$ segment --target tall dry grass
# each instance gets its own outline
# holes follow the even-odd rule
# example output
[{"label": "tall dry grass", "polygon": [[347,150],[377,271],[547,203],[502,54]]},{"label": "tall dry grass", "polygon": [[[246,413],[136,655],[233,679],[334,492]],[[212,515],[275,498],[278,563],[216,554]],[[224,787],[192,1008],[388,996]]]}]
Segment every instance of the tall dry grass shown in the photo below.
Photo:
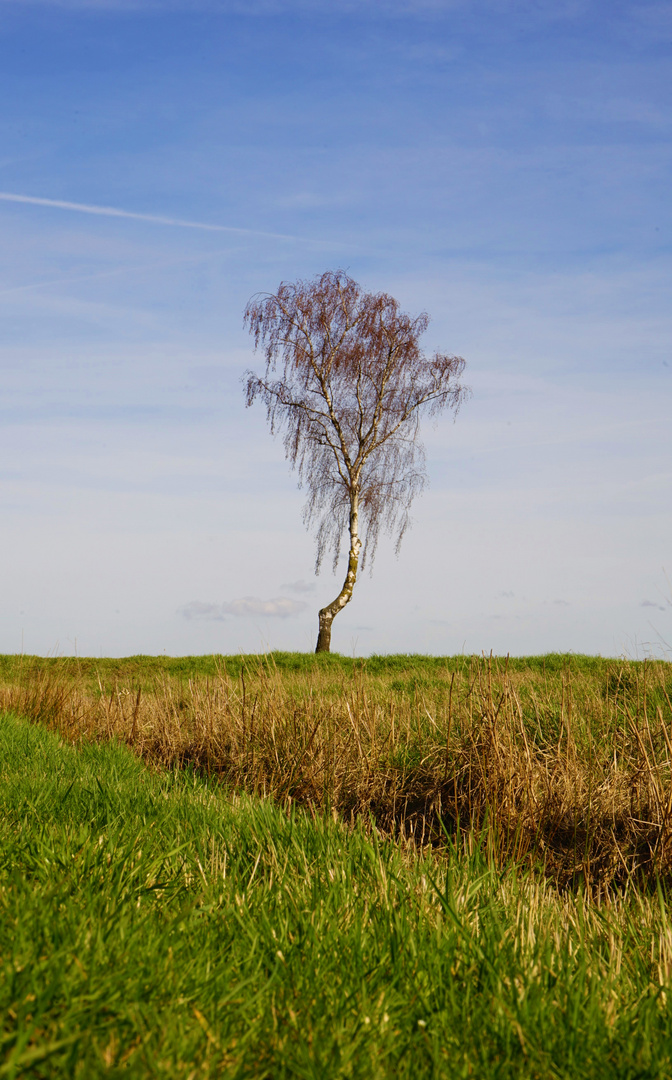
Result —
[{"label": "tall dry grass", "polygon": [[449,661],[425,675],[421,666],[371,673],[365,665],[308,665],[295,671],[279,670],[272,656],[243,662],[236,676],[223,664],[217,674],[187,678],[166,671],[122,676],[45,662],[14,666],[0,686],[0,707],[46,725],[70,740],[117,738],[150,762],[169,767],[188,765],[218,776],[230,786],[350,819],[370,817],[378,828],[414,844],[485,845],[499,863],[517,860],[541,864],[561,888],[583,882],[593,894],[672,877],[672,668],[664,662],[606,662],[590,667],[571,660],[547,673],[542,667],[483,658]]}]

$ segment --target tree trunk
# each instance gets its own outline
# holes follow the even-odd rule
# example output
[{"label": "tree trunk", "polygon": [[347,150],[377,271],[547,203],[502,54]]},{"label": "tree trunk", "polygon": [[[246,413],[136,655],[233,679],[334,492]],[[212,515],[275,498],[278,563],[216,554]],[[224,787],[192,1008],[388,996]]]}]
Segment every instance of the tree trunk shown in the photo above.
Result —
[{"label": "tree trunk", "polygon": [[315,653],[330,652],[331,636],[331,632],[333,617],[328,608],[320,610],[318,614],[319,622],[318,636]]},{"label": "tree trunk", "polygon": [[350,542],[348,568],[343,587],[335,600],[319,611],[319,625],[318,636],[315,653],[330,652],[332,621],[351,599],[357,574],[361,542],[358,533],[358,494],[352,494],[349,528]]}]

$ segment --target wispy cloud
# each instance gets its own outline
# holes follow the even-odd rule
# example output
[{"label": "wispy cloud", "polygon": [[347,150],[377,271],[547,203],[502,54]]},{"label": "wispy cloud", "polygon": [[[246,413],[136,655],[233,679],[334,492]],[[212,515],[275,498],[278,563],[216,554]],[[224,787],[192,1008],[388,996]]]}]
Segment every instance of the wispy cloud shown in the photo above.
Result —
[{"label": "wispy cloud", "polygon": [[[598,0],[539,0],[532,6],[528,0],[0,0],[0,6],[34,6],[78,10],[123,12],[148,11],[163,14],[171,12],[205,12],[217,14],[263,16],[294,13],[307,14],[333,13],[339,15],[358,14],[374,11],[377,16],[439,16],[466,9],[472,12],[524,16],[527,22],[545,20],[552,22],[578,19],[595,9]],[[653,2],[643,6],[640,0],[637,23],[661,32],[667,28],[669,20],[668,4]]]},{"label": "wispy cloud", "polygon": [[210,259],[232,254],[240,250],[240,245],[223,248],[218,248],[214,251],[202,252],[195,256],[156,260],[149,263],[124,265],[101,271],[49,279],[9,287],[0,290],[0,296],[10,295],[61,286],[68,287],[73,284],[137,273],[144,274],[151,270],[197,265],[205,262]]},{"label": "wispy cloud", "polygon": [[226,616],[243,617],[258,617],[287,618],[300,613],[307,608],[307,603],[284,597],[280,597],[264,600],[257,597],[247,596],[242,598],[217,604],[194,601],[188,603],[178,610],[180,615],[189,620],[196,619],[223,621]]},{"label": "wispy cloud", "polygon": [[193,601],[184,605],[178,609],[178,613],[188,620],[197,619],[220,621],[224,621],[224,617],[221,604],[206,603],[198,601]]},{"label": "wispy cloud", "polygon": [[265,15],[281,14],[295,11],[309,13],[331,11],[338,13],[355,13],[359,10],[375,8],[383,13],[404,14],[425,13],[440,13],[462,7],[470,0],[0,0],[0,4],[22,6],[31,3],[35,6],[43,6],[77,10],[125,11],[155,11],[159,12],[180,11],[194,12],[199,11],[228,14]]},{"label": "wispy cloud", "polygon": [[268,239],[314,243],[315,241],[291,235],[244,228],[192,221],[183,219],[137,212],[112,207],[39,197],[7,192],[0,192],[0,201],[38,206],[93,215],[135,220],[167,226],[238,235],[253,236]]},{"label": "wispy cloud", "polygon": [[290,583],[285,583],[280,586],[281,589],[299,594],[311,594],[315,592],[316,586],[314,582],[307,582],[301,579]]}]

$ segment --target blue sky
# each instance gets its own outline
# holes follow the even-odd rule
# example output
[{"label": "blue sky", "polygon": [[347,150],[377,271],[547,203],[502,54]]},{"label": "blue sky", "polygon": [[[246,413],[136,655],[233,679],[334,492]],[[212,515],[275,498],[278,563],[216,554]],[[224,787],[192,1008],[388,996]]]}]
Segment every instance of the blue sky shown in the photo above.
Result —
[{"label": "blue sky", "polygon": [[454,2],[125,2],[0,0],[0,365],[0,489],[4,579],[0,602],[0,651],[104,655],[314,648],[317,608],[334,597],[341,578],[313,575],[314,547],[301,522],[302,494],[259,410],[244,410],[241,374],[259,364],[241,322],[250,295],[341,266],[370,290],[389,290],[412,314],[424,309],[433,317],[425,345],[464,355],[473,396],[455,421],[424,427],[431,486],[414,507],[414,524],[397,559],[387,541],[334,627],[334,648],[342,652],[537,653],[555,650],[639,656],[672,652],[671,450],[672,8],[669,3],[493,0]]}]

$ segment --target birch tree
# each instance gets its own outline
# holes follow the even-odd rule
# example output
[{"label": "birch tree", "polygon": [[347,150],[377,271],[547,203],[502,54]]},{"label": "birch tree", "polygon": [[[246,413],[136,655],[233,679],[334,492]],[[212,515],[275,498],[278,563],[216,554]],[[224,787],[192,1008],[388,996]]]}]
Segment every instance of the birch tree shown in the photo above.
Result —
[{"label": "birch tree", "polygon": [[316,529],[316,574],[329,550],[336,570],[345,534],[349,541],[348,564],[344,582],[336,598],[320,610],[316,652],[329,652],[333,619],[351,600],[359,569],[374,558],[381,530],[395,536],[397,552],[408,525],[411,502],[426,483],[425,452],[418,433],[421,415],[435,415],[445,410],[456,413],[469,391],[458,382],[466,363],[461,357],[442,353],[426,356],[418,344],[430,321],[425,312],[414,318],[401,311],[397,300],[386,294],[367,293],[343,271],[328,271],[310,281],[282,282],[276,294],[255,295],[245,309],[245,323],[265,358],[265,374],[246,373],[247,406],[259,399],[265,404],[271,432],[282,432],[286,454],[308,495],[304,511],[305,524]]}]

